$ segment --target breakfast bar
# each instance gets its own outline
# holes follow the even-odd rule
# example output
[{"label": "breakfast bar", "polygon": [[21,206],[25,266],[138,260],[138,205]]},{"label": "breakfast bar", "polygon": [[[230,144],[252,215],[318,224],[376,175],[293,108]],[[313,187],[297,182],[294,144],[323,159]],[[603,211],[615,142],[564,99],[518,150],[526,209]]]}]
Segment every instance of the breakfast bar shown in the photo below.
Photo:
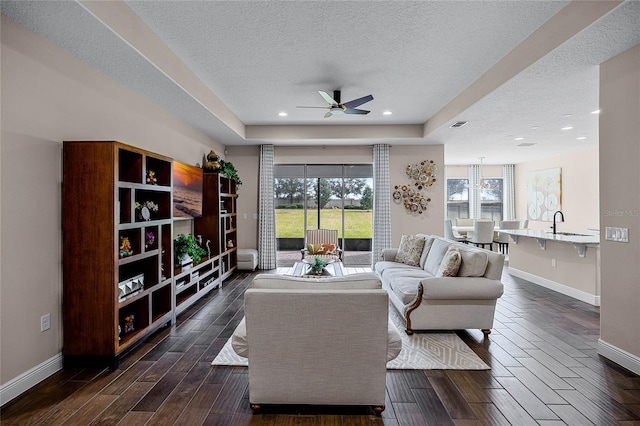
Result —
[{"label": "breakfast bar", "polygon": [[508,269],[510,274],[527,280],[596,306],[600,306],[600,258],[599,245],[600,237],[598,233],[586,231],[581,233],[567,232],[554,232],[543,229],[500,230],[500,232],[510,234]]}]

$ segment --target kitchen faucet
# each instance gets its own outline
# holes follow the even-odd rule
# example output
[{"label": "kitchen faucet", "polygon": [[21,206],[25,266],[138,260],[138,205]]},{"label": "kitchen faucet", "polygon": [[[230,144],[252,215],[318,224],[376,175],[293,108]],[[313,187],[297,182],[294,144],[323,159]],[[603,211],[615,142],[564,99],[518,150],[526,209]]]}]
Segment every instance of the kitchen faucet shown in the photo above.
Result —
[{"label": "kitchen faucet", "polygon": [[554,236],[556,233],[556,217],[558,213],[560,214],[561,218],[561,222],[564,222],[564,217],[562,212],[558,210],[558,211],[555,212],[553,218],[553,223],[552,227]]}]

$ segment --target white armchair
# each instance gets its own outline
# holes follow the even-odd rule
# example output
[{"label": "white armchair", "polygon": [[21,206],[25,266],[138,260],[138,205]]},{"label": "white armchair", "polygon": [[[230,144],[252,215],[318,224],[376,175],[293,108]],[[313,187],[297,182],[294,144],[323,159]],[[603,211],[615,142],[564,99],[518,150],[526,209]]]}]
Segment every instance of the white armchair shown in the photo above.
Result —
[{"label": "white armchair", "polygon": [[386,363],[397,356],[402,346],[399,334],[393,325],[388,324],[388,296],[376,274],[367,273],[330,278],[314,279],[262,274],[254,278],[254,287],[247,290],[244,295],[245,317],[234,333],[231,345],[237,353],[248,358],[249,370],[249,399],[252,410],[259,412],[264,404],[369,405],[378,416],[385,408]]}]

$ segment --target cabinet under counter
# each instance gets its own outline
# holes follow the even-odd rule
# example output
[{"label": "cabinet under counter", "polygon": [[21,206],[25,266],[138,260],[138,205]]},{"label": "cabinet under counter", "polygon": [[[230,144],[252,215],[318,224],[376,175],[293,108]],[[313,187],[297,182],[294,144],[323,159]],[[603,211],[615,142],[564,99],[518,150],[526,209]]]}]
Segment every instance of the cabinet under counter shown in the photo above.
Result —
[{"label": "cabinet under counter", "polygon": [[508,253],[508,271],[511,275],[521,278],[595,306],[600,306],[600,262],[599,235],[592,233],[574,233],[554,234],[545,230],[530,230],[509,230],[501,231],[510,234]]}]

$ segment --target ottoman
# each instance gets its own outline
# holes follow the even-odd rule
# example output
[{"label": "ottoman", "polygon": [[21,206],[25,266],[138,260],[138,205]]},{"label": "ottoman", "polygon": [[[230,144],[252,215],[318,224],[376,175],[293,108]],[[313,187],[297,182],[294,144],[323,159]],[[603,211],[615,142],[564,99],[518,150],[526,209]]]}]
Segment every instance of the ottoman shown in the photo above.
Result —
[{"label": "ottoman", "polygon": [[258,251],[254,249],[237,249],[237,270],[243,270],[254,271],[258,264]]}]

